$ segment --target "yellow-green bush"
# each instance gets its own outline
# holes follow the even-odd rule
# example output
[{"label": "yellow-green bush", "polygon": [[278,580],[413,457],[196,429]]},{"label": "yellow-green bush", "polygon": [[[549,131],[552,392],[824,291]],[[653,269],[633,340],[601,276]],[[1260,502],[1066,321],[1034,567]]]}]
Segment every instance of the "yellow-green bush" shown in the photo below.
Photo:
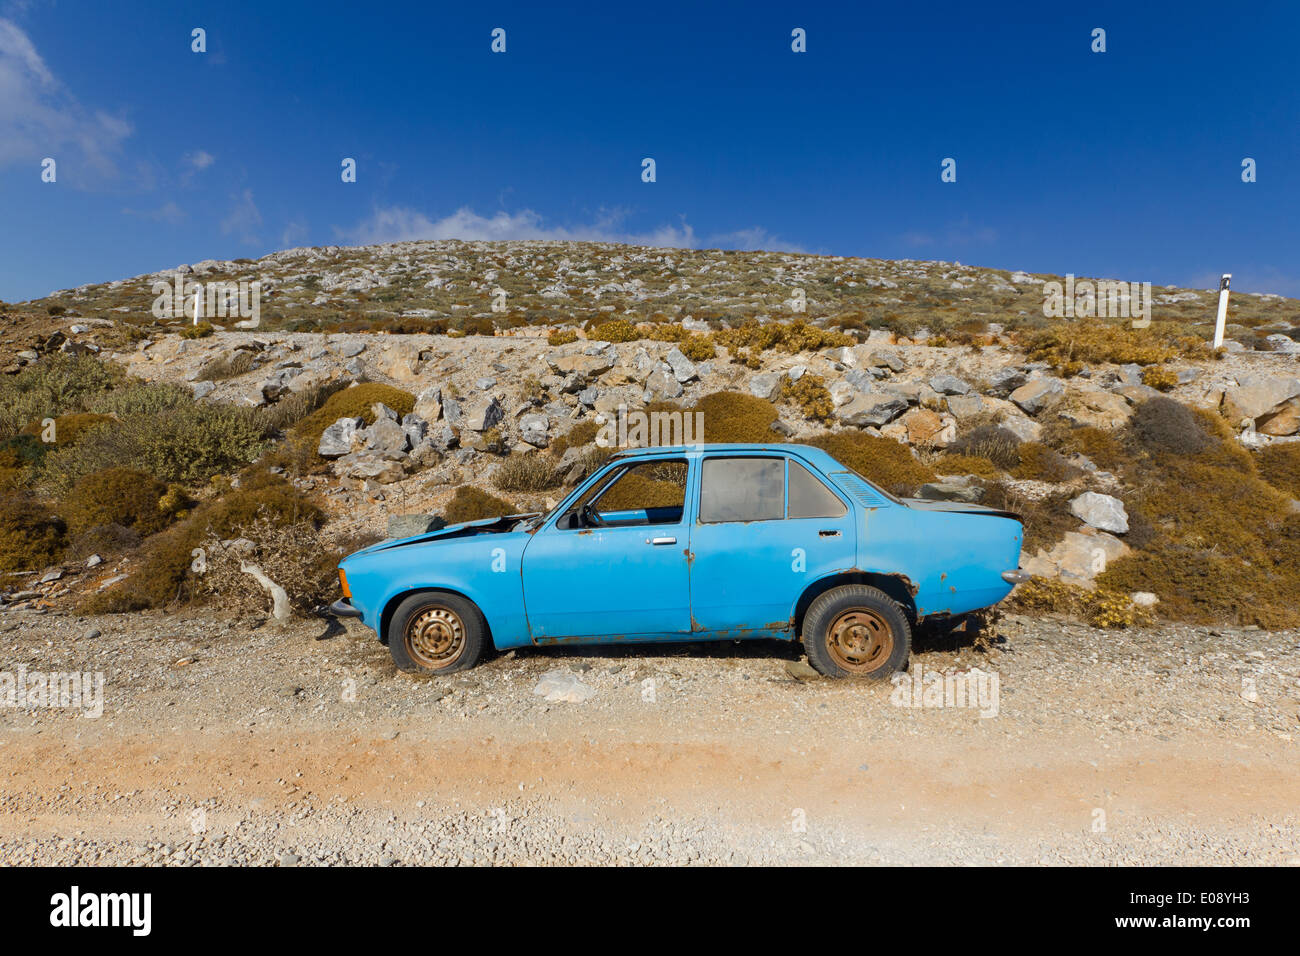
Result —
[{"label": "yellow-green bush", "polygon": [[906,496],[914,494],[920,485],[935,480],[937,476],[930,467],[917,460],[906,445],[888,438],[878,437],[859,431],[846,430],[824,433],[805,442],[826,451],[839,462],[876,484],[895,494]]},{"label": "yellow-green bush", "polygon": [[[778,409],[771,402],[746,393],[723,391],[703,396],[695,405],[688,407],[669,401],[653,402],[644,409],[647,414],[683,412],[690,414],[699,413],[703,415],[704,441],[712,443],[769,443],[784,440],[771,427],[778,417]],[[699,435],[693,435],[693,440],[700,441]]]},{"label": "yellow-green bush", "polygon": [[577,331],[571,328],[562,328],[555,331],[549,335],[547,340],[549,345],[554,346],[559,346],[572,343],[578,341],[578,336]]},{"label": "yellow-green bush", "polygon": [[1176,372],[1167,366],[1157,365],[1152,365],[1142,369],[1141,378],[1143,384],[1160,391],[1169,391],[1178,385],[1178,379]]},{"label": "yellow-green bush", "polygon": [[708,361],[716,356],[716,349],[711,339],[704,335],[692,335],[682,341],[679,347],[682,353],[690,360],[696,362]]},{"label": "yellow-green bush", "polygon": [[520,513],[519,509],[511,503],[472,486],[462,485],[456,489],[452,498],[444,510],[443,515],[448,524],[456,524],[488,518],[500,517]]},{"label": "yellow-green bush", "polygon": [[399,419],[413,410],[416,399],[414,395],[401,389],[381,383],[362,383],[338,391],[328,397],[322,406],[298,422],[293,429],[293,437],[314,448],[318,445],[323,430],[341,418],[362,418],[367,425],[373,424],[375,417],[372,407],[375,403],[382,403],[394,410]]},{"label": "yellow-green bush", "polygon": [[1272,485],[1295,498],[1300,499],[1300,443],[1271,444],[1258,453],[1256,459],[1260,475]]},{"label": "yellow-green bush", "polygon": [[808,418],[819,421],[828,421],[833,418],[834,405],[831,395],[820,376],[806,373],[796,381],[785,376],[781,381],[781,398],[798,406]]},{"label": "yellow-green bush", "polygon": [[1017,339],[1031,360],[1047,362],[1064,374],[1075,374],[1087,363],[1102,363],[1152,365],[1163,363],[1180,355],[1194,354],[1204,349],[1202,342],[1162,323],[1156,323],[1145,329],[1134,329],[1126,325],[1111,324],[1093,320],[1078,322],[1058,322],[1045,329],[1023,330],[1017,333]]},{"label": "yellow-green bush", "polygon": [[66,546],[65,523],[47,507],[25,496],[10,494],[0,500],[0,572],[38,570],[59,560]]},{"label": "yellow-green bush", "polygon": [[742,349],[752,349],[757,352],[771,350],[792,353],[855,345],[857,340],[850,334],[818,327],[800,319],[787,324],[779,322],[760,323],[752,318],[736,328],[714,332],[714,338],[721,344],[733,350]]},{"label": "yellow-green bush", "polygon": [[494,486],[504,491],[522,493],[537,493],[556,487],[560,481],[554,459],[539,452],[530,452],[512,455],[496,469],[492,478]]},{"label": "yellow-green bush", "polygon": [[59,507],[60,514],[66,521],[69,534],[78,535],[99,525],[118,524],[144,537],[164,527],[184,505],[184,501],[168,495],[168,486],[146,472],[124,467],[114,467],[84,476],[75,483]]},{"label": "yellow-green bush", "polygon": [[604,342],[618,343],[636,341],[645,337],[634,324],[624,319],[615,319],[591,325],[587,333],[589,340]]}]

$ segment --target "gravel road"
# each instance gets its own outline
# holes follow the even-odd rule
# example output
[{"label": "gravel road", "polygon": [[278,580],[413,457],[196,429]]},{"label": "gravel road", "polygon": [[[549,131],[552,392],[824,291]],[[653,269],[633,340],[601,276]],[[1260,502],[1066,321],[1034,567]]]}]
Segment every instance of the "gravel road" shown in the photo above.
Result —
[{"label": "gravel road", "polygon": [[[1117,634],[1055,620],[1007,616],[978,638],[960,634],[919,640],[910,671],[920,688],[834,682],[810,677],[792,645],[774,643],[517,651],[450,679],[415,678],[396,672],[385,649],[358,625],[155,614],[95,618],[14,610],[0,616],[0,676],[54,672],[103,673],[102,710],[0,705],[0,863],[217,865],[626,863],[653,864],[885,863],[906,864],[1300,864],[1300,633],[1171,625]],[[558,668],[596,692],[583,703],[548,702],[533,692],[543,675]],[[945,674],[956,689],[984,688],[965,703],[927,694]]]}]

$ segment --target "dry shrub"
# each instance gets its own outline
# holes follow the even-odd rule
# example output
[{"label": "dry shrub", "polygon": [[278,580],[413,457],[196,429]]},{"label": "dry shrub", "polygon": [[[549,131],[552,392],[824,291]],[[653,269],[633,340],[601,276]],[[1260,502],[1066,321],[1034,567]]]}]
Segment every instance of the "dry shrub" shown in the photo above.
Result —
[{"label": "dry shrub", "polygon": [[1183,335],[1175,328],[1158,322],[1145,329],[1093,321],[1056,323],[1045,329],[1019,331],[1017,335],[1019,343],[1031,360],[1047,362],[1063,374],[1075,374],[1086,364],[1102,363],[1152,365],[1163,363],[1182,355],[1189,355],[1203,351],[1203,343],[1194,337]]},{"label": "dry shrub", "polygon": [[[644,410],[647,414],[683,412],[689,414],[699,413],[703,414],[704,441],[712,443],[768,443],[781,441],[781,437],[771,427],[778,417],[778,409],[771,402],[746,393],[723,391],[703,396],[694,406],[684,407],[674,402],[664,401],[651,403]],[[699,441],[701,436],[695,435],[694,440]]]},{"label": "dry shrub", "polygon": [[987,458],[973,455],[945,453],[937,457],[933,463],[934,468],[939,474],[960,475],[975,475],[979,477],[993,479],[1000,477],[1002,472],[995,463]]},{"label": "dry shrub", "polygon": [[550,452],[557,457],[561,456],[566,451],[571,448],[580,448],[594,445],[600,427],[594,419],[588,418],[576,424],[568,431],[552,440],[549,445]]},{"label": "dry shrub", "polygon": [[1114,432],[1092,426],[1074,426],[1062,419],[1058,419],[1044,429],[1043,442],[1058,451],[1081,454],[1102,469],[1113,472],[1118,471],[1130,464],[1132,459],[1118,435]]},{"label": "dry shrub", "polygon": [[1069,504],[1074,495],[1065,491],[1054,492],[1041,498],[1031,498],[1016,492],[1010,483],[1001,480],[987,483],[982,505],[1019,514],[1024,528],[1023,550],[1030,555],[1041,549],[1049,550],[1064,537],[1066,533],[1077,529],[1080,523],[1069,510]]},{"label": "dry shrub", "polygon": [[1261,477],[1275,487],[1295,498],[1300,498],[1300,441],[1295,443],[1273,444],[1262,449],[1256,456],[1257,467]]},{"label": "dry shrub", "polygon": [[66,545],[66,527],[63,521],[46,506],[24,495],[10,494],[0,500],[0,572],[39,570],[61,559]]},{"label": "dry shrub", "polygon": [[1060,454],[1042,443],[1034,442],[1024,442],[1018,448],[1020,463],[1012,472],[1017,478],[1057,483],[1068,481],[1082,474],[1081,469],[1071,464]]},{"label": "dry shrub", "polygon": [[1127,426],[1127,432],[1136,448],[1152,454],[1162,453],[1185,456],[1195,456],[1209,449],[1215,442],[1191,408],[1169,398],[1157,397],[1148,400],[1137,406]]},{"label": "dry shrub", "polygon": [[462,485],[457,488],[444,511],[443,516],[449,525],[490,518],[501,517],[520,513],[520,509],[508,501],[469,485]]},{"label": "dry shrub", "polygon": [[825,451],[838,461],[870,481],[897,495],[906,496],[913,495],[921,485],[935,480],[936,476],[932,469],[916,459],[906,445],[888,438],[873,436],[862,431],[845,430],[824,433],[804,442]]},{"label": "dry shrub", "polygon": [[32,422],[73,412],[84,411],[88,400],[113,388],[125,379],[124,373],[119,367],[90,356],[69,356],[60,354],[46,357],[11,376],[0,376],[0,438],[12,437]]},{"label": "dry shrub", "polygon": [[1109,629],[1122,629],[1151,624],[1154,617],[1148,609],[1135,605],[1128,594],[1118,591],[1098,588],[1093,591],[1052,578],[1035,578],[1016,587],[1007,600],[1007,606],[1015,610],[1033,613],[1051,613],[1081,617],[1094,627]]},{"label": "dry shrub", "polygon": [[798,406],[808,418],[825,422],[833,418],[834,404],[830,393],[821,377],[807,372],[796,381],[786,377],[782,378],[781,391],[781,398]]},{"label": "dry shrub", "polygon": [[682,341],[679,347],[681,352],[690,360],[696,362],[708,361],[716,356],[716,349],[711,338],[706,335],[692,335]]},{"label": "dry shrub", "polygon": [[214,333],[215,329],[211,323],[205,321],[197,324],[188,324],[181,328],[179,332],[180,337],[184,339],[198,339],[210,336]]},{"label": "dry shrub", "polygon": [[200,577],[200,585],[208,595],[218,598],[224,606],[247,612],[271,610],[271,595],[243,567],[248,564],[258,567],[274,582],[284,588],[294,611],[305,613],[326,602],[337,586],[337,564],[346,555],[341,550],[325,546],[320,533],[312,522],[303,521],[281,524],[265,515],[260,515],[251,522],[234,528],[229,539],[209,534],[201,544],[206,556],[207,569]]},{"label": "dry shrub", "polygon": [[257,352],[250,349],[235,349],[220,354],[209,361],[200,369],[196,377],[197,381],[222,381],[238,377],[251,371],[257,363]]},{"label": "dry shrub", "polygon": [[948,449],[949,453],[986,459],[1004,471],[1009,471],[1020,465],[1020,441],[1015,434],[994,424],[980,424],[951,444]]},{"label": "dry shrub", "polygon": [[623,319],[614,319],[589,326],[587,331],[588,339],[592,341],[618,343],[636,341],[645,337],[630,321]]},{"label": "dry shrub", "polygon": [[[53,442],[45,444],[61,447],[75,444],[93,429],[99,426],[113,423],[117,420],[114,416],[86,412],[76,412],[54,417]],[[43,422],[32,422],[24,429],[24,433],[39,438],[43,436],[45,429]]]},{"label": "dry shrub", "polygon": [[212,535],[224,540],[236,536],[236,531],[262,518],[280,526],[302,522],[318,525],[324,517],[318,506],[286,481],[269,476],[255,487],[240,487],[202,504],[183,520],[148,539],[142,549],[142,562],[126,581],[113,588],[93,596],[83,603],[83,610],[89,613],[109,613],[162,607],[176,601],[193,599],[200,591],[195,551]]},{"label": "dry shrub", "polygon": [[549,345],[554,346],[559,346],[569,344],[578,341],[578,336],[577,331],[571,328],[566,328],[562,329],[558,329],[550,334],[547,340]]},{"label": "dry shrub", "polygon": [[554,460],[538,452],[513,455],[497,468],[492,479],[494,486],[503,491],[521,493],[538,493],[558,486],[561,478],[555,465]]},{"label": "dry shrub", "polygon": [[801,319],[787,324],[779,322],[760,323],[752,318],[736,328],[713,333],[716,341],[732,350],[743,349],[759,352],[771,350],[791,353],[854,345],[858,342],[854,336],[842,332],[820,328]]},{"label": "dry shrub", "polygon": [[330,382],[315,384],[300,391],[290,393],[273,404],[260,409],[265,431],[269,434],[284,431],[322,407],[330,397],[348,387],[349,383],[346,379],[336,379]]},{"label": "dry shrub", "polygon": [[1169,367],[1152,365],[1143,369],[1141,375],[1142,384],[1160,391],[1169,391],[1178,385],[1178,379],[1176,372]]},{"label": "dry shrub", "polygon": [[111,559],[133,551],[139,546],[142,537],[134,531],[119,524],[112,523],[94,526],[74,537],[70,537],[64,558],[70,561],[82,561],[96,554],[105,559]]}]

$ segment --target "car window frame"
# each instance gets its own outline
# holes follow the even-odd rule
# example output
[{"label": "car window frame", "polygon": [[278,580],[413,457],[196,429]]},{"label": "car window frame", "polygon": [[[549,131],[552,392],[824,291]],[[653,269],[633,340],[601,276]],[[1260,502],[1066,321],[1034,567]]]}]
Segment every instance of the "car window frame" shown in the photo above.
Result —
[{"label": "car window frame", "polygon": [[[693,474],[692,459],[690,455],[666,455],[662,456],[646,456],[609,462],[566,496],[547,519],[540,531],[566,533],[599,530],[617,530],[625,528],[645,528],[684,527],[688,522],[688,511],[691,498]],[[589,528],[585,527],[563,528],[557,526],[590,489],[599,489],[593,501],[607,493],[614,485],[635,468],[677,461],[685,465],[686,473],[681,516],[676,522],[612,525],[607,528]]]},{"label": "car window frame", "polygon": [[[695,499],[695,524],[700,525],[743,524],[753,524],[785,520],[788,509],[788,466],[789,456],[776,453],[748,452],[741,451],[734,453],[712,454],[703,455],[699,460],[699,478]],[[703,521],[702,514],[705,466],[710,460],[753,459],[775,460],[783,463],[782,476],[783,486],[781,515],[773,518],[734,519],[720,521]]]}]

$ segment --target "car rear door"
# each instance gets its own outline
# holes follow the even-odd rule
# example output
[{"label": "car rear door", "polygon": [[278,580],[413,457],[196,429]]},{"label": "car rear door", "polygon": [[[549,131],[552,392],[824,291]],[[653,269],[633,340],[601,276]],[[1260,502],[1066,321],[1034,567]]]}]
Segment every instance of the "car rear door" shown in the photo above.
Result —
[{"label": "car rear door", "polygon": [[847,499],[804,462],[785,455],[737,452],[707,455],[701,460],[696,521],[691,530],[691,611],[694,630],[721,636],[746,637],[746,632],[789,629],[793,606],[809,583],[833,571],[854,565],[856,540],[852,510]]}]

